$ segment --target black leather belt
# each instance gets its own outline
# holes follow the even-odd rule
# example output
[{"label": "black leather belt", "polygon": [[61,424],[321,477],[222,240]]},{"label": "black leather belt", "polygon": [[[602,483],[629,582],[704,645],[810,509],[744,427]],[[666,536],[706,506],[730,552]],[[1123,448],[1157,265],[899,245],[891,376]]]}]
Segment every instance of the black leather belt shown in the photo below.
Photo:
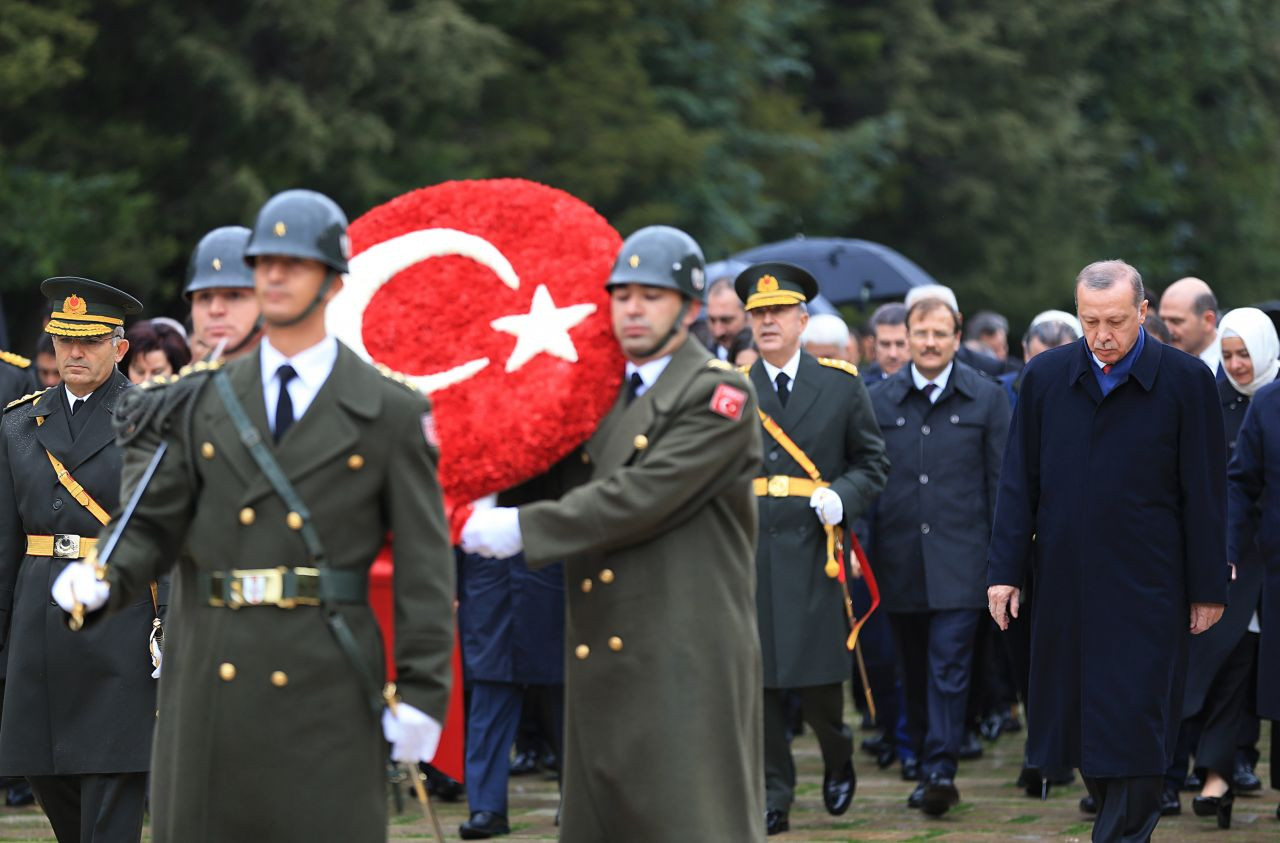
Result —
[{"label": "black leather belt", "polygon": [[260,569],[235,569],[198,573],[198,598],[211,606],[237,609],[246,607],[267,606],[290,609],[300,606],[318,606],[325,602],[333,604],[355,604],[367,602],[368,573],[363,570],[279,566]]}]

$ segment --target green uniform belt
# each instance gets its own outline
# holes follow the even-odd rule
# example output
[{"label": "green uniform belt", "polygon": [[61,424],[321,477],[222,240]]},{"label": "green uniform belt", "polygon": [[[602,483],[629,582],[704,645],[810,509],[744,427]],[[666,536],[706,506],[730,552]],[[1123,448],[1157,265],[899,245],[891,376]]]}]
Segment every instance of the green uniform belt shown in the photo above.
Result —
[{"label": "green uniform belt", "polygon": [[254,606],[273,606],[290,610],[298,606],[320,606],[322,602],[355,604],[367,602],[368,574],[363,570],[298,567],[292,568],[282,566],[274,568],[254,569],[236,569],[198,573],[198,598],[211,606],[235,609]]}]

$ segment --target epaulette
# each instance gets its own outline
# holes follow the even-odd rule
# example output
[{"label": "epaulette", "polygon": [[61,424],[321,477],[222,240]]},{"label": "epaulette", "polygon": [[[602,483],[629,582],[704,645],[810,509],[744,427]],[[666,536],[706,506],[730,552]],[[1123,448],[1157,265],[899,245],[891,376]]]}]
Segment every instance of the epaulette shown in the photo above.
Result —
[{"label": "epaulette", "polygon": [[0,351],[0,360],[20,368],[29,368],[32,362],[31,360],[27,358],[9,351]]},{"label": "epaulette", "polygon": [[710,368],[728,371],[735,369],[731,364],[718,358],[712,358],[707,361],[707,366]]},{"label": "epaulette", "polygon": [[852,363],[842,360],[832,358],[818,357],[817,359],[820,364],[829,367],[839,369],[855,377],[859,375],[857,367]]},{"label": "epaulette", "polygon": [[749,374],[751,366],[747,365],[736,366],[737,371],[745,376]]},{"label": "epaulette", "polygon": [[375,367],[384,377],[401,385],[420,395],[421,391],[416,384],[406,376],[380,363],[374,363]]},{"label": "epaulette", "polygon": [[221,368],[225,361],[220,359],[212,362],[202,361],[184,366],[177,372],[169,375],[158,375],[140,384],[138,388],[146,390],[175,383],[188,376],[197,373],[212,372]]},{"label": "epaulette", "polygon": [[47,392],[51,387],[30,393],[8,403],[4,408],[4,412],[7,412],[11,409],[17,407],[35,399]]}]

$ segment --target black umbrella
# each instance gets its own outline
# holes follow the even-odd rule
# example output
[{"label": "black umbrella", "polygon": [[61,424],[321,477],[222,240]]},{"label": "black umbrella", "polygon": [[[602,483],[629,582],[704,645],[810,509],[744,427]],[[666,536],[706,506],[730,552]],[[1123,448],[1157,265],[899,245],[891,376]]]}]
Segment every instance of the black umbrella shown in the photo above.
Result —
[{"label": "black umbrella", "polygon": [[770,261],[785,261],[805,268],[815,276],[822,294],[836,304],[867,304],[902,299],[911,287],[938,283],[919,266],[892,248],[866,240],[839,238],[796,238],[755,247],[732,256],[732,260],[750,263]]}]

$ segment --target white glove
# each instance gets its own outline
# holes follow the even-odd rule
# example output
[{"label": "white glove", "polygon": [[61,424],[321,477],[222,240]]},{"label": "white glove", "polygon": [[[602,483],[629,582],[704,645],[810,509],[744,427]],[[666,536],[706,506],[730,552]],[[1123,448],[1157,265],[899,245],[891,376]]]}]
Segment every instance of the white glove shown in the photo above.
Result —
[{"label": "white glove", "polygon": [[816,515],[823,524],[829,526],[839,525],[843,520],[844,511],[842,502],[838,494],[827,487],[818,487],[812,495],[809,502],[810,507],[814,509]]},{"label": "white glove", "polygon": [[107,601],[110,591],[109,584],[98,579],[93,566],[79,562],[67,565],[55,580],[51,590],[53,598],[62,609],[69,613],[77,602],[81,603],[87,611],[93,611],[103,606]]},{"label": "white glove", "polygon": [[499,507],[488,509],[476,509],[465,524],[461,536],[461,546],[465,552],[493,558],[507,558],[515,555],[523,549],[523,545],[518,516],[518,509],[513,507]]},{"label": "white glove", "polygon": [[430,763],[435,756],[442,733],[442,724],[412,705],[400,701],[394,715],[389,707],[382,712],[382,724],[385,738],[391,745],[391,757],[396,762],[413,764],[420,762]]}]

